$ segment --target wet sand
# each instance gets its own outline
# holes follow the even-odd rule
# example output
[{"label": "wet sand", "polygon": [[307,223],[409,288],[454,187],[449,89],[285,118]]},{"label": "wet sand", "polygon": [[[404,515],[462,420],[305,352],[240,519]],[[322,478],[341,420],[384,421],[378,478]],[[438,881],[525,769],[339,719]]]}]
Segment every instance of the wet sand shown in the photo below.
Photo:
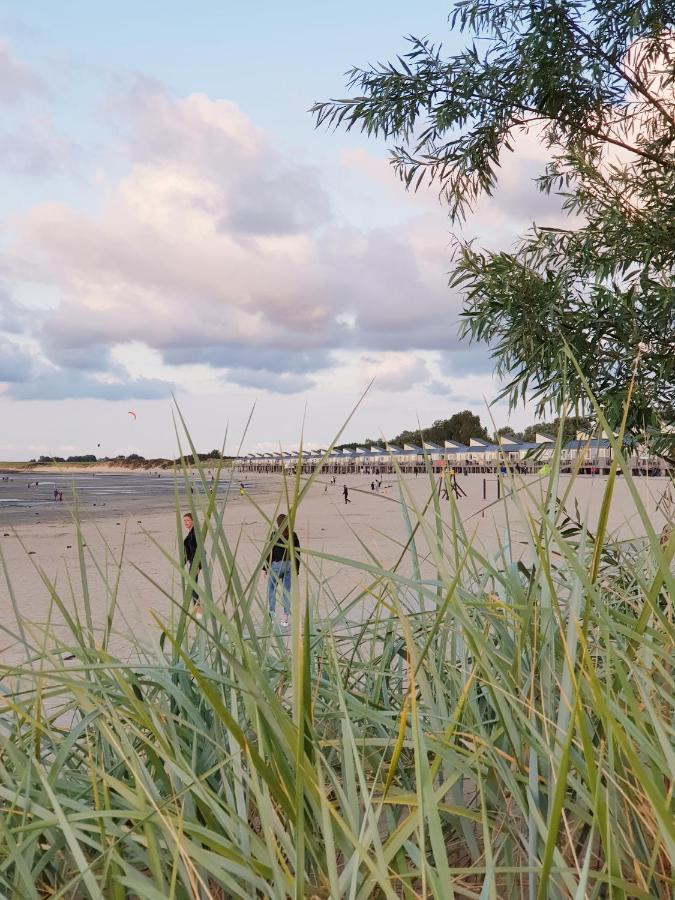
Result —
[{"label": "wet sand", "polygon": [[[182,591],[180,574],[167,558],[179,559],[183,534],[176,510],[176,491],[183,510],[193,502],[197,510],[204,509],[208,498],[195,479],[192,495],[168,473],[160,478],[144,473],[53,476],[32,474],[0,482],[0,549],[9,577],[9,583],[0,571],[0,611],[4,632],[0,640],[0,660],[6,664],[17,659],[16,624],[12,596],[28,633],[37,641],[48,621],[50,630],[64,634],[61,617],[50,602],[50,583],[70,610],[83,610],[82,591],[74,515],[77,508],[84,541],[85,566],[95,626],[103,623],[121,560],[115,635],[111,648],[124,656],[130,634],[143,641],[157,632],[157,619],[166,623],[175,612]],[[384,566],[394,565],[408,534],[394,478],[384,478],[381,493],[371,492],[369,476],[345,476],[332,485],[323,477],[309,489],[297,513],[296,530],[303,548],[366,562],[370,553]],[[533,477],[519,480],[518,500],[496,503],[496,480],[486,481],[487,499],[483,500],[483,476],[462,476],[458,481],[467,494],[457,502],[463,523],[488,555],[506,541],[507,520],[511,538],[510,553],[515,559],[525,552],[523,518],[535,508],[533,498],[540,496],[544,482]],[[218,485],[217,504],[224,507],[223,527],[244,572],[252,571],[269,530],[266,519],[285,509],[284,486],[277,476],[245,476],[246,494],[240,495],[238,478]],[[370,581],[368,573],[333,561],[312,559],[310,579],[305,568],[299,582],[304,593],[308,587],[323,613],[331,613],[357,595]],[[611,532],[623,539],[642,536],[644,530],[622,478],[616,484],[609,525]],[[576,479],[567,507],[574,514],[576,501],[582,518],[595,527],[607,479],[587,476]],[[666,521],[656,507],[667,485],[667,479],[653,478],[634,482],[657,531]],[[422,509],[430,496],[427,477],[406,476],[407,503]],[[349,615],[356,620],[369,613],[372,603],[365,599]],[[424,574],[433,575],[433,563],[424,561],[425,541],[418,535]],[[220,596],[225,585],[222,573],[213,574],[214,594]],[[342,485],[349,485],[351,504],[343,504]],[[63,503],[53,501],[54,486],[65,493]],[[443,500],[443,519],[450,520],[450,504]],[[262,605],[265,594],[264,576],[260,576],[259,593]],[[565,491],[570,478],[561,477],[560,492]],[[77,501],[70,489],[75,484]]]}]

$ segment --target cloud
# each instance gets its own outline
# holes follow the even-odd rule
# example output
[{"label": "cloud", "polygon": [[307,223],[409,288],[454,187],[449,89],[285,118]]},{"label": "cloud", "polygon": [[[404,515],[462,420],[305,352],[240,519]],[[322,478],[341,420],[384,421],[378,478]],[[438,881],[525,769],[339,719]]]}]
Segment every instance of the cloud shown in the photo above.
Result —
[{"label": "cloud", "polygon": [[439,365],[441,373],[450,376],[482,375],[492,373],[495,367],[495,360],[490,357],[491,351],[482,344],[466,346],[462,349],[456,349],[450,352],[442,352],[439,357]]},{"label": "cloud", "polygon": [[279,373],[262,370],[257,370],[241,368],[228,369],[227,376],[228,381],[243,387],[256,388],[279,394],[292,394],[306,391],[311,389],[316,385],[313,381],[305,376],[287,372]]},{"label": "cloud", "polygon": [[162,356],[164,362],[169,365],[185,365],[204,364],[217,368],[224,368],[262,370],[277,374],[285,372],[298,373],[316,372],[334,365],[333,357],[322,350],[305,351],[288,348],[242,346],[224,344],[215,346],[194,346],[164,349]]},{"label": "cloud", "polygon": [[70,171],[80,155],[77,145],[58,134],[50,120],[43,117],[36,117],[21,123],[12,131],[0,132],[0,162],[5,168],[17,173],[32,176],[43,176],[62,173]]},{"label": "cloud", "polygon": [[[123,381],[110,362],[109,349],[135,342],[157,352],[166,366],[204,364],[236,384],[289,394],[311,388],[313,375],[335,366],[339,351],[366,352],[380,359],[378,386],[420,384],[431,378],[417,352],[458,350],[457,324],[462,298],[446,286],[451,248],[442,213],[426,210],[400,224],[363,231],[334,221],[321,174],[302,160],[287,156],[231,102],[196,94],[177,99],[153,82],[139,81],[128,97],[117,99],[113,108],[126,142],[130,168],[123,177],[107,186],[97,209],[83,211],[59,202],[34,206],[18,221],[13,256],[14,273],[49,298],[48,308],[33,317],[29,330],[51,362],[70,371],[108,373]],[[391,354],[400,361],[395,371],[387,370]],[[410,351],[417,363],[401,362]]]},{"label": "cloud", "polygon": [[0,332],[6,332],[14,334],[18,334],[24,331],[27,314],[26,311],[14,303],[9,294],[0,285]]},{"label": "cloud", "polygon": [[0,335],[0,382],[15,384],[26,382],[33,376],[34,368],[34,359],[30,354],[12,342]]},{"label": "cloud", "polygon": [[44,371],[28,380],[11,382],[8,393],[15,400],[56,400],[93,398],[112,401],[123,400],[159,399],[169,397],[174,386],[158,379],[143,379],[120,381],[104,381],[87,374],[65,369],[56,369],[48,371]]},{"label": "cloud", "polygon": [[85,371],[94,372],[111,372],[114,368],[119,374],[122,370],[112,362],[110,348],[100,344],[91,344],[84,347],[71,348],[58,346],[50,347],[48,342],[43,342],[43,349],[51,362],[62,368],[71,369],[77,372]]},{"label": "cloud", "polygon": [[232,200],[219,225],[221,231],[253,235],[277,235],[299,233],[309,230],[327,222],[331,215],[330,203],[326,192],[320,185],[316,174],[312,169],[300,167],[294,170],[271,177],[260,174],[246,176],[239,180],[233,193]]},{"label": "cloud", "polygon": [[365,382],[375,381],[373,387],[378,390],[397,392],[408,390],[414,386],[427,381],[431,376],[426,361],[412,354],[406,353],[392,353],[378,359],[363,358],[363,373]]},{"label": "cloud", "polygon": [[[461,394],[456,394],[452,384],[437,379],[433,379],[424,385],[425,390],[429,393],[445,397],[448,400],[458,403],[475,403],[477,399]],[[480,404],[484,403],[481,397]]]},{"label": "cloud", "polygon": [[26,95],[41,93],[43,89],[43,83],[36,73],[13,56],[8,44],[4,39],[0,38],[0,103],[11,104],[17,101]]}]

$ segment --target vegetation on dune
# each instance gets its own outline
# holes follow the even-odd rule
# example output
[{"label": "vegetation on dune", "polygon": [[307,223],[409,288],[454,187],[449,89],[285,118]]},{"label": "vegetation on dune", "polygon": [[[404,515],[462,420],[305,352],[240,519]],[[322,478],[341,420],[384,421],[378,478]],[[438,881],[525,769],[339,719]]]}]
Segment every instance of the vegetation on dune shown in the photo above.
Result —
[{"label": "vegetation on dune", "polygon": [[[621,457],[618,440],[596,530],[568,517],[557,471],[561,441],[547,483],[528,487],[506,476],[504,488],[523,511],[524,532],[506,531],[500,551],[486,558],[451,500],[441,502],[433,476],[423,508],[417,507],[401,479],[397,498],[377,498],[402,514],[408,538],[391,546],[398,563],[387,567],[367,547],[358,561],[304,549],[301,582],[293,581],[292,633],[284,638],[267,619],[258,585],[267,547],[250,571],[224,533],[223,517],[200,461],[203,494],[189,496],[203,553],[200,583],[187,579],[181,596],[169,597],[157,586],[157,608],[171,608],[157,643],[146,647],[127,633],[123,656],[115,655],[115,610],[120,581],[109,567],[97,566],[109,601],[104,623],[92,621],[83,537],[79,532],[80,586],[68,597],[44,575],[55,613],[41,630],[20,618],[2,628],[22,651],[23,661],[4,670],[0,723],[0,893],[11,898],[302,898],[502,898],[669,897],[675,844],[673,808],[673,537],[655,532]],[[618,466],[635,502],[628,516],[641,524],[642,538],[617,543],[605,528]],[[359,573],[363,589],[347,598],[333,596],[323,568],[330,559]],[[314,477],[286,484],[290,525]],[[205,615],[201,622],[190,619],[190,596],[196,586]],[[65,633],[51,624],[58,613],[68,623]],[[270,541],[277,539],[274,515],[268,518]],[[167,549],[167,564],[182,569]],[[523,542],[523,559],[511,554]]]},{"label": "vegetation on dune", "polygon": [[[94,454],[76,455],[65,457],[43,455],[28,462],[14,463],[3,463],[2,465],[27,468],[36,465],[41,466],[55,464],[80,464],[85,465],[102,464],[114,467],[137,469],[157,468],[170,469],[181,464],[182,459],[154,458],[147,458],[134,452],[127,455],[119,455],[115,457],[98,457]],[[197,453],[196,457],[200,462],[215,465],[223,459],[227,464],[235,457],[229,456],[223,456],[219,450],[213,450],[208,453]]]}]

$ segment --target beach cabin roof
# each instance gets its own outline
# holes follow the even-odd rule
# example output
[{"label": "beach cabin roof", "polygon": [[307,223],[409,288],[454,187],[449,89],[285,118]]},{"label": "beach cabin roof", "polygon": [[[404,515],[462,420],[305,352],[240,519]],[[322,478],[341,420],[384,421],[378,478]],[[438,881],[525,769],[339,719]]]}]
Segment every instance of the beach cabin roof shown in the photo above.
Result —
[{"label": "beach cabin roof", "polygon": [[565,449],[575,450],[584,449],[597,449],[610,447],[610,443],[608,439],[605,438],[601,439],[593,438],[595,439],[581,439],[571,440],[565,445]]},{"label": "beach cabin roof", "polygon": [[535,440],[536,444],[553,443],[556,441],[553,437],[539,433],[535,433]]},{"label": "beach cabin roof", "polygon": [[394,453],[401,452],[401,448],[396,445],[387,443],[386,446],[386,450]]},{"label": "beach cabin roof", "polygon": [[404,442],[403,449],[405,451],[414,452],[420,454],[424,453],[423,452],[422,448],[416,445],[409,444]]},{"label": "beach cabin roof", "polygon": [[462,444],[459,442],[451,440],[444,440],[444,448],[449,449],[466,448],[466,445]]},{"label": "beach cabin roof", "polygon": [[490,446],[488,442],[481,439],[471,438],[469,446],[478,448]]},{"label": "beach cabin roof", "polygon": [[438,445],[432,442],[428,441],[423,441],[423,448],[427,450],[441,450],[442,448]]},{"label": "beach cabin roof", "polygon": [[386,450],[384,448],[377,446],[371,446],[370,449],[371,454],[377,454],[381,455],[386,453]]},{"label": "beach cabin roof", "polygon": [[510,443],[504,443],[500,446],[502,450],[508,452],[519,452],[536,449],[538,445],[533,442],[512,442]]},{"label": "beach cabin roof", "polygon": [[474,439],[471,440],[470,448],[472,452],[477,453],[496,452],[503,448],[496,444],[490,444],[486,442],[480,442],[476,444],[473,443]]},{"label": "beach cabin roof", "polygon": [[364,447],[357,446],[354,451],[358,454],[366,454],[368,453],[368,449]]}]

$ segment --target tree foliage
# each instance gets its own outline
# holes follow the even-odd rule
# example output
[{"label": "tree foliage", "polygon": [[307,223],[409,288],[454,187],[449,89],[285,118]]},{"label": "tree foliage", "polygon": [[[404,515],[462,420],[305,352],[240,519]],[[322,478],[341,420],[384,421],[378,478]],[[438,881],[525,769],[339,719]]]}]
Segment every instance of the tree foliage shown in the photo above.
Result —
[{"label": "tree foliage", "polygon": [[533,442],[537,433],[556,438],[562,426],[562,438],[563,444],[575,438],[578,432],[588,433],[592,433],[593,429],[593,424],[591,419],[587,417],[568,416],[563,421],[559,417],[549,422],[543,421],[526,427],[522,433],[522,440],[525,442]]},{"label": "tree foliage", "polygon": [[419,444],[420,440],[432,442],[442,446],[445,440],[450,440],[465,444],[468,444],[471,438],[487,439],[487,430],[481,423],[479,416],[467,409],[454,414],[448,419],[441,419],[434,421],[432,425],[426,428],[414,430],[405,430],[392,439],[392,443],[399,445],[406,443]]},{"label": "tree foliage", "polygon": [[[443,445],[444,440],[452,440],[462,443],[468,444],[471,438],[487,439],[487,430],[481,423],[479,416],[468,410],[463,410],[446,419],[437,419],[432,425],[425,428],[407,429],[398,434],[390,439],[389,443],[401,446],[405,443],[419,445],[421,441],[427,441]],[[358,447],[382,446],[382,440],[367,438],[363,442],[342,444],[334,449],[347,449],[354,450]]]},{"label": "tree foliage", "polygon": [[453,282],[467,294],[461,334],[491,345],[497,373],[506,381],[502,393],[513,406],[527,396],[536,399],[538,415],[567,401],[583,408],[588,391],[564,349],[568,345],[612,425],[619,422],[631,383],[633,391],[629,427],[638,432],[672,422],[675,402],[675,40],[675,0],[491,0],[461,0],[454,5],[449,25],[467,36],[465,50],[445,57],[441,45],[411,37],[409,51],[392,62],[350,71],[349,86],[356,96],[315,104],[316,122],[358,129],[393,142],[392,161],[407,186],[416,188],[424,181],[437,182],[455,220],[466,216],[480,196],[496,189],[501,153],[512,149],[521,131],[534,128],[550,152],[550,162],[538,181],[541,191],[560,194],[564,208],[574,216],[568,229],[534,226],[511,252],[486,252],[467,242],[459,243]]}]

